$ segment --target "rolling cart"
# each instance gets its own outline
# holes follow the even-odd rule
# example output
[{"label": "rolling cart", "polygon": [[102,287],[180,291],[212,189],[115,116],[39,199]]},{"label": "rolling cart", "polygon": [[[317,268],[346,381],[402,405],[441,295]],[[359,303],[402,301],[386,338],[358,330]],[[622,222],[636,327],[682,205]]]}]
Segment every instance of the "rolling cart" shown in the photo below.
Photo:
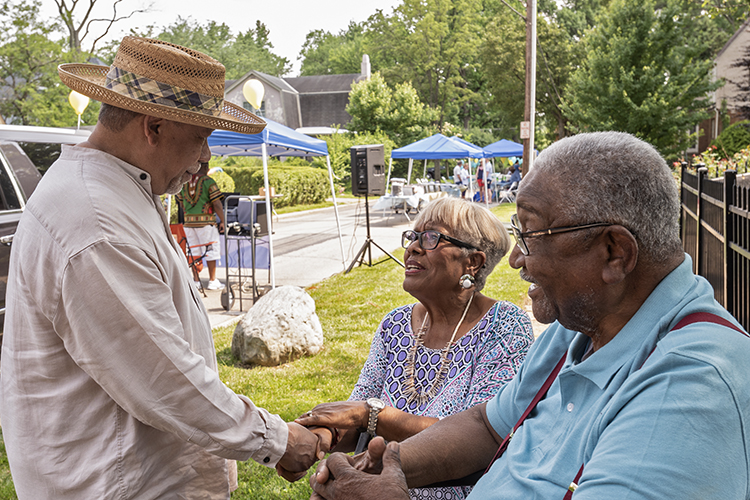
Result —
[{"label": "rolling cart", "polygon": [[[228,311],[232,309],[234,302],[238,299],[240,312],[245,311],[244,301],[256,301],[270,286],[270,257],[268,253],[268,237],[269,231],[267,225],[265,197],[231,194],[225,197],[224,212],[225,229],[223,239],[223,256],[226,274],[226,286],[222,292],[221,301],[223,308]],[[265,284],[260,284],[257,278],[258,267],[268,268],[268,278]],[[250,253],[249,267],[247,253]]]}]

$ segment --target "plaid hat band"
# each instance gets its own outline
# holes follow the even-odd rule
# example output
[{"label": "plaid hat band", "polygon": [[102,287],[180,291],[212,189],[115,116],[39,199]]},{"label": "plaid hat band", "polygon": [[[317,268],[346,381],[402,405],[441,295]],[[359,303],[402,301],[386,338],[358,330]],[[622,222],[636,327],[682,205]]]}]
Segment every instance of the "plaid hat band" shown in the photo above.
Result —
[{"label": "plaid hat band", "polygon": [[161,82],[139,76],[131,72],[118,68],[113,65],[106,76],[105,87],[119,94],[141,101],[171,107],[215,117],[219,117],[222,111],[223,99],[205,95]]}]

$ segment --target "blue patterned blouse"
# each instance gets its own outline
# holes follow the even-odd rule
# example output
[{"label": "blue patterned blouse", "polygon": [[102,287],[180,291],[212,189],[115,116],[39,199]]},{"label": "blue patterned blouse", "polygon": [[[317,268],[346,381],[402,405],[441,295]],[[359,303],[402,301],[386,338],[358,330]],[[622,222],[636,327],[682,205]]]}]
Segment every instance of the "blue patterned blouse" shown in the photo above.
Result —
[{"label": "blue patterned blouse", "polygon": [[[415,399],[407,405],[408,393],[403,393],[406,384],[405,369],[414,339],[411,327],[411,318],[414,304],[399,307],[387,314],[381,322],[373,340],[370,352],[349,400],[364,400],[370,397],[379,397],[388,405],[412,414],[440,418],[448,416],[489,400],[502,386],[514,377],[534,339],[531,323],[526,313],[515,304],[498,300],[468,333],[455,342],[448,355],[450,362],[448,373],[434,398],[418,407]],[[442,349],[433,349],[420,345],[416,352],[415,383],[421,393],[427,392],[441,367],[440,360]],[[471,488],[410,489],[412,499],[464,499]]]}]

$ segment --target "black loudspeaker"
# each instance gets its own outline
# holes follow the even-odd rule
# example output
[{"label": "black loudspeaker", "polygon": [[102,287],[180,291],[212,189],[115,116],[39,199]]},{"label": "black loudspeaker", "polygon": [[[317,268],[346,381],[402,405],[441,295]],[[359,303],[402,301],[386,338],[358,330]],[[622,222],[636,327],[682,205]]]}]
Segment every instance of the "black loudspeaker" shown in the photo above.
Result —
[{"label": "black loudspeaker", "polygon": [[257,236],[264,236],[269,234],[268,224],[267,213],[265,200],[256,200],[254,206],[254,221],[260,225],[260,230]]},{"label": "black loudspeaker", "polygon": [[384,145],[363,145],[355,146],[350,149],[351,155],[352,179],[352,193],[355,195],[374,195],[381,196],[385,194],[385,174]]},{"label": "black loudspeaker", "polygon": [[265,200],[260,199],[256,200],[239,199],[236,211],[236,221],[239,222],[243,229],[250,230],[251,225],[256,222],[261,228],[256,236],[264,236],[268,234],[268,229]]}]

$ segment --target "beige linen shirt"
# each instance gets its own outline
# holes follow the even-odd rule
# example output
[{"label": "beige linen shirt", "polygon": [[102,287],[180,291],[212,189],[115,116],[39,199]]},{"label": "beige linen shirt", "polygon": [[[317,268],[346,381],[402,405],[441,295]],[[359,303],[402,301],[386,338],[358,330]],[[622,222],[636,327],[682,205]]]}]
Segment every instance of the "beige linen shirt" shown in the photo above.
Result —
[{"label": "beige linen shirt", "polygon": [[192,284],[185,258],[174,242],[158,197],[152,194],[149,174],[104,152],[78,147],[64,147],[60,158],[45,175],[25,209],[12,247],[0,375],[0,419],[13,479],[20,499],[75,499],[228,498],[227,459],[252,459],[273,467],[285,451],[288,431],[285,422],[227,388],[219,379],[212,335],[206,312]]}]

